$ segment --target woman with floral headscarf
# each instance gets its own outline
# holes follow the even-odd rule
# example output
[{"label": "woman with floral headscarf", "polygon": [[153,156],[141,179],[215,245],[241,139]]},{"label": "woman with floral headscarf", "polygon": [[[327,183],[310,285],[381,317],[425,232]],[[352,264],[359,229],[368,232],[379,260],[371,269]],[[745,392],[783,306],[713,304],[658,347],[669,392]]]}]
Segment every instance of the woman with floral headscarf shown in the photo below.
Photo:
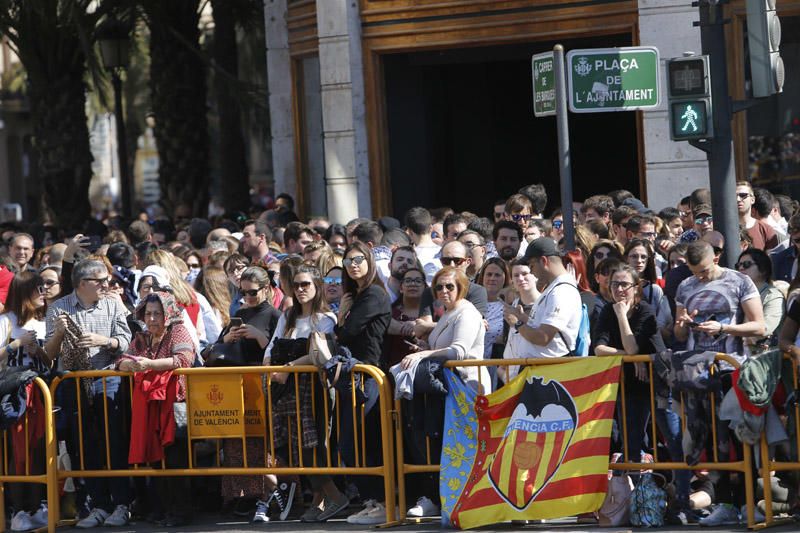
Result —
[{"label": "woman with floral headscarf", "polygon": [[[149,425],[143,425],[144,411],[152,411],[147,398],[137,405],[136,390],[145,388],[139,384],[146,378],[152,385],[162,378],[166,390],[173,384],[177,385],[173,403],[186,401],[186,376],[179,376],[176,383],[164,373],[180,368],[189,368],[194,364],[195,352],[192,337],[183,322],[182,310],[171,293],[156,290],[141,300],[135,311],[136,317],[145,324],[146,330],[137,334],[130,346],[129,354],[122,357],[118,366],[121,371],[135,372],[134,401],[132,424],[131,447],[129,458],[130,463],[153,462],[157,459],[149,454],[153,448],[147,449],[146,442],[154,436],[152,431],[148,432]],[[190,486],[188,477],[156,477],[155,485],[166,514],[163,525],[169,527],[176,527],[186,524],[191,517]],[[174,438],[171,444],[164,447],[159,455],[165,459],[167,468],[188,468],[187,444],[184,438]],[[173,405],[164,405],[165,409],[171,413]],[[160,438],[163,427],[156,429]],[[137,444],[146,449],[136,448]]]}]

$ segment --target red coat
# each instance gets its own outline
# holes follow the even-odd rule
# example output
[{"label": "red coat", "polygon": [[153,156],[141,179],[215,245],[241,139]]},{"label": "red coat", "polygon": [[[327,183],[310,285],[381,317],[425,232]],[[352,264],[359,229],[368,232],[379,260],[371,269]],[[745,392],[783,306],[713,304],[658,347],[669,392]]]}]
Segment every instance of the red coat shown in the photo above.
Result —
[{"label": "red coat", "polygon": [[131,435],[129,453],[129,464],[136,464],[160,461],[164,458],[164,448],[174,443],[176,426],[174,416],[173,405],[177,398],[179,383],[178,376],[174,376],[172,371],[148,371],[135,373],[132,406]]}]

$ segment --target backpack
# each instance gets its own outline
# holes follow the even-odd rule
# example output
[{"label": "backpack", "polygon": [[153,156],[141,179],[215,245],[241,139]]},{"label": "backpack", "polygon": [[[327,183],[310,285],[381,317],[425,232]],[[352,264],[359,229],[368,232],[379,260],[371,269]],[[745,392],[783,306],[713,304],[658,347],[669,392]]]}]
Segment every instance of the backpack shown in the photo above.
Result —
[{"label": "backpack", "polygon": [[[569,351],[568,355],[581,357],[588,356],[591,343],[590,332],[590,323],[587,305],[582,303],[581,306],[581,318],[579,326],[574,349],[570,349],[569,343],[560,330],[559,334]],[[556,285],[554,289],[560,285],[565,284],[574,287],[581,296],[578,287],[567,282],[562,282]]]},{"label": "backpack", "polygon": [[616,527],[628,525],[630,522],[630,501],[634,486],[630,476],[624,473],[620,475],[613,475],[609,481],[606,496],[602,505],[598,512],[598,525],[601,527]]},{"label": "backpack", "polygon": [[656,482],[656,475],[665,483],[665,479],[662,475],[648,472],[640,474],[640,478],[631,495],[629,508],[630,512],[630,524],[636,527],[660,527],[664,525],[667,506],[667,492]]}]

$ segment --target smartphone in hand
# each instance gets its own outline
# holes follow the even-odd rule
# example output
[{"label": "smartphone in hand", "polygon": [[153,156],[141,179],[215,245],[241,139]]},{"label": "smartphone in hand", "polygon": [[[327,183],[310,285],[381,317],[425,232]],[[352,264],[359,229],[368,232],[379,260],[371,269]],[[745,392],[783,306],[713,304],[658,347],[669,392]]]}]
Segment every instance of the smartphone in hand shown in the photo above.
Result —
[{"label": "smartphone in hand", "polygon": [[243,320],[239,317],[232,317],[230,320],[229,324],[229,328],[234,328],[241,327],[243,324]]}]

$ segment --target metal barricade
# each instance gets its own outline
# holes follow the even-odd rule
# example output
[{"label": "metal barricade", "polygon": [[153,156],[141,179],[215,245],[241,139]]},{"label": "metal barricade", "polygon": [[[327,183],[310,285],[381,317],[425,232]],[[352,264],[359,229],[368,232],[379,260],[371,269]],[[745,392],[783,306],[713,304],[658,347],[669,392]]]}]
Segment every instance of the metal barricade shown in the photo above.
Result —
[{"label": "metal barricade", "polygon": [[[78,448],[72,458],[73,470],[54,470],[53,476],[60,480],[71,478],[260,475],[366,475],[382,477],[386,500],[387,522],[395,522],[395,472],[391,414],[391,388],[383,373],[374,366],[356,365],[351,375],[342,374],[342,380],[350,379],[350,397],[345,401],[339,391],[330,396],[328,387],[318,381],[319,368],[307,366],[277,366],[177,369],[174,374],[186,377],[187,443],[188,468],[168,468],[162,459],[161,466],[134,465],[124,469],[110,468],[112,461],[109,439],[107,379],[118,376],[129,381],[132,396],[134,374],[112,371],[84,371],[68,373],[52,382],[50,391],[54,398],[66,382],[74,381],[74,394],[77,413]],[[81,380],[101,380],[103,394],[94,396],[103,400],[102,407],[94,406],[93,410],[104,417],[103,468],[87,469],[83,434],[86,394],[81,392]],[[357,389],[368,379],[374,380],[379,396],[375,407],[381,430],[381,464],[368,465],[367,437],[370,430],[364,422],[364,407],[356,402]],[[356,463],[345,466],[340,453],[331,452],[335,445],[330,424],[341,441],[345,430],[342,424],[345,405],[350,412],[346,415],[354,422],[351,429]],[[302,422],[309,412],[314,419],[322,417],[325,435],[318,435],[317,447],[324,446],[324,453],[304,454],[306,433]],[[241,442],[242,466],[231,466],[220,463],[220,450],[226,441]],[[288,386],[294,393],[294,413],[286,415],[274,413],[279,389],[285,391]],[[289,435],[282,466],[276,466],[276,429],[281,423]],[[199,466],[196,456],[199,442],[215,446],[215,465]],[[248,466],[248,442],[258,438],[263,456],[258,458],[261,466]],[[295,376],[284,385],[273,382],[272,377],[279,374]],[[49,516],[58,516],[57,498]]]},{"label": "metal barricade", "polygon": [[[2,432],[2,468],[0,474],[0,524],[5,528],[6,521],[5,498],[5,483],[30,483],[41,484],[46,487],[46,493],[48,507],[59,500],[57,473],[57,451],[53,410],[53,404],[48,386],[41,378],[35,378],[33,382],[35,389],[41,397],[42,414],[35,416],[41,416],[44,420],[35,420],[29,411],[26,411],[21,420],[21,428],[24,433],[24,472],[17,472],[17,466],[10,468],[10,464],[16,460],[10,452],[11,438],[9,429]],[[32,449],[41,447],[36,443],[31,442],[29,429],[31,425],[37,423],[41,423],[43,432],[42,457],[33,457]],[[55,533],[58,515],[48,509],[48,533]],[[38,469],[41,473],[31,473]]]},{"label": "metal barricade", "polygon": [[[754,529],[760,529],[795,521],[793,516],[777,517],[773,509],[773,499],[771,479],[773,472],[800,472],[800,466],[800,420],[800,405],[798,395],[800,382],[798,376],[798,367],[789,353],[783,353],[783,359],[790,361],[792,390],[785,392],[795,394],[793,403],[786,412],[787,424],[794,427],[794,435],[789,434],[789,453],[782,461],[778,461],[770,452],[765,430],[761,436],[759,449],[760,453],[760,477],[763,483],[764,509],[765,522],[755,525]],[[798,478],[796,474],[794,480],[795,490],[798,490]]]},{"label": "metal barricade", "polygon": [[[690,465],[684,462],[659,461],[657,447],[654,447],[654,463],[631,462],[627,442],[628,429],[627,425],[624,374],[621,370],[619,393],[622,424],[623,461],[609,464],[609,470],[634,471],[645,470],[711,470],[737,472],[742,475],[745,488],[748,527],[754,528],[754,497],[753,484],[755,476],[752,465],[753,452],[750,446],[744,444],[741,460],[729,462],[721,461],[717,451],[718,437],[716,424],[712,424],[712,460]],[[400,513],[405,513],[408,508],[406,498],[406,474],[438,473],[440,469],[439,458],[430,456],[430,439],[426,436],[427,459],[426,464],[407,464],[404,455],[404,440],[402,418],[402,401],[395,400],[394,412],[398,475],[398,497]],[[451,368],[482,366],[487,367],[536,366],[569,364],[582,358],[566,358],[473,360],[448,361],[445,366]],[[650,356],[644,355],[623,356],[623,364],[632,364],[639,363],[648,365],[650,397],[650,417],[653,435],[657,435],[656,418],[656,406],[652,362]],[[725,354],[717,354],[716,360],[726,362],[736,369],[740,364],[733,358]],[[686,417],[681,403],[681,423],[682,431],[686,431]],[[711,401],[712,417],[716,420],[715,402]],[[800,466],[793,464],[795,470],[800,470]]]}]

